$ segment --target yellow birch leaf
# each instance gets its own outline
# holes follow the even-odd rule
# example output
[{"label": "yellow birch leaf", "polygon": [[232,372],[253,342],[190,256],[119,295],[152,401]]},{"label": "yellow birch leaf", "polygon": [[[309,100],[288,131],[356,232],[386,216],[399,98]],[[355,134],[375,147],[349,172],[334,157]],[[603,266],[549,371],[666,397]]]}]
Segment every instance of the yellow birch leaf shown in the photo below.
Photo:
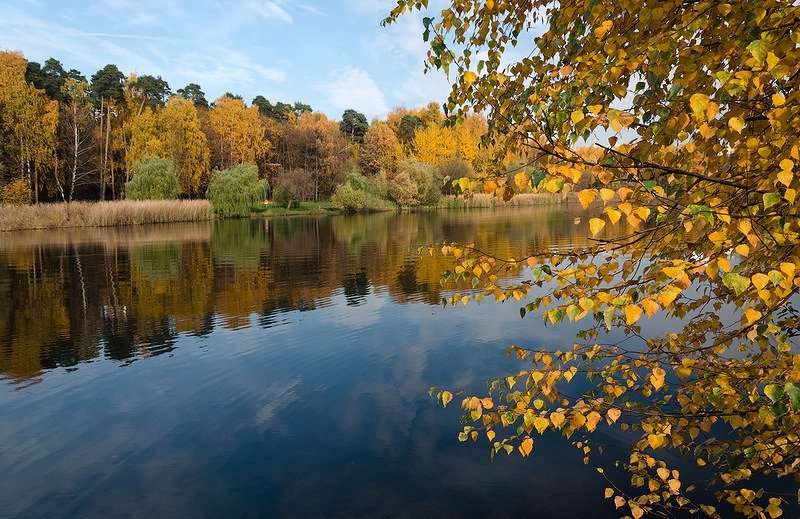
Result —
[{"label": "yellow birch leaf", "polygon": [[656,302],[650,299],[644,299],[641,303],[644,310],[648,317],[650,317],[659,311],[660,307]]},{"label": "yellow birch leaf", "polygon": [[488,440],[491,441],[495,438],[496,434],[493,430],[488,430],[486,433]]},{"label": "yellow birch leaf", "polygon": [[698,120],[702,120],[705,118],[707,107],[708,109],[709,98],[707,95],[700,93],[694,93],[690,98],[690,105],[693,113]]},{"label": "yellow birch leaf", "polygon": [[602,38],[611,28],[614,23],[610,20],[606,20],[592,32],[599,38]]},{"label": "yellow birch leaf", "polygon": [[728,124],[730,127],[739,133],[741,133],[744,127],[745,123],[744,119],[740,117],[733,117],[729,120]]},{"label": "yellow birch leaf", "polygon": [[666,481],[669,478],[670,474],[670,470],[664,467],[659,467],[656,472],[661,479]]},{"label": "yellow birch leaf", "polygon": [[523,457],[527,457],[532,451],[533,447],[533,440],[530,438],[525,438],[519,446],[519,450]]},{"label": "yellow birch leaf", "polygon": [[752,275],[751,280],[753,284],[757,290],[761,290],[763,288],[768,284],[770,280],[768,276],[762,273],[757,273]]},{"label": "yellow birch leaf", "polygon": [[665,372],[662,368],[658,367],[654,367],[652,370],[652,374],[650,375],[649,380],[655,389],[658,390],[664,385],[665,376]]},{"label": "yellow birch leaf", "polygon": [[607,188],[601,188],[599,192],[601,199],[606,203],[612,199],[613,199],[616,193],[612,190]]},{"label": "yellow birch leaf", "polygon": [[781,170],[777,175],[777,180],[783,185],[788,187],[793,179],[793,172],[791,171]]},{"label": "yellow birch leaf", "polygon": [[470,86],[471,85],[476,81],[477,77],[476,73],[471,71],[468,71],[464,73],[463,80],[466,86]]},{"label": "yellow birch leaf", "polygon": [[638,321],[642,314],[642,310],[640,306],[633,304],[625,306],[626,325],[632,325]]},{"label": "yellow birch leaf", "polygon": [[607,421],[609,425],[614,423],[620,418],[621,414],[621,410],[620,410],[616,408],[612,408],[608,410],[606,415]]},{"label": "yellow birch leaf", "polygon": [[597,411],[593,411],[586,416],[586,426],[587,430],[591,432],[595,430],[598,423],[601,421],[602,417]]},{"label": "yellow birch leaf", "polygon": [[744,315],[742,320],[744,325],[748,326],[754,322],[761,318],[762,314],[761,312],[751,307],[745,310]]},{"label": "yellow birch leaf", "polygon": [[453,394],[449,391],[443,391],[441,397],[443,407],[446,407],[450,401],[452,401],[453,397]]},{"label": "yellow birch leaf", "polygon": [[560,412],[554,412],[549,415],[550,420],[555,427],[560,429],[565,422],[565,415]]},{"label": "yellow birch leaf", "polygon": [[580,202],[583,209],[587,209],[590,204],[594,201],[596,194],[593,190],[589,189],[585,189],[578,192],[578,197]]},{"label": "yellow birch leaf", "polygon": [[534,419],[533,424],[539,434],[541,434],[547,429],[551,422],[546,418],[538,416]]},{"label": "yellow birch leaf", "polygon": [[616,209],[608,208],[605,212],[608,216],[610,221],[614,224],[615,224],[620,220],[622,213]]},{"label": "yellow birch leaf", "polygon": [[649,445],[654,449],[658,448],[661,444],[663,437],[662,435],[650,434],[649,434],[647,438],[648,442]]},{"label": "yellow birch leaf", "polygon": [[589,221],[589,226],[593,237],[601,232],[605,226],[605,221],[599,218],[591,218]]}]

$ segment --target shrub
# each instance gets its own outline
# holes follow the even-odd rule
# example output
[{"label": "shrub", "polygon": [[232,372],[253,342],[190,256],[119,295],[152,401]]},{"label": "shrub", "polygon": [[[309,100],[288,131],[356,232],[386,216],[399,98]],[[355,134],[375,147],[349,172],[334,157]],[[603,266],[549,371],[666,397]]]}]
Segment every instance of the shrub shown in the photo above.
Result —
[{"label": "shrub", "polygon": [[420,202],[419,191],[418,186],[410,176],[407,171],[399,171],[389,182],[389,193],[392,199],[402,207],[408,207],[416,205]]},{"label": "shrub", "polygon": [[179,198],[179,186],[174,161],[153,156],[148,156],[143,158],[134,165],[134,171],[132,179],[124,185],[127,200],[173,200]]},{"label": "shrub", "polygon": [[435,205],[441,197],[440,185],[442,180],[440,171],[433,166],[426,163],[411,159],[398,162],[397,173],[389,182],[389,195],[400,205],[406,207],[417,205]]},{"label": "shrub", "polygon": [[391,209],[391,204],[386,200],[364,190],[354,188],[349,182],[345,182],[337,187],[331,200],[332,207],[339,210],[350,213],[358,213],[382,211]]},{"label": "shrub", "polygon": [[30,205],[32,196],[32,191],[29,185],[25,180],[19,179],[15,179],[0,189],[0,203],[12,205]]},{"label": "shrub", "polygon": [[312,174],[304,169],[294,169],[290,170],[285,170],[279,173],[275,181],[276,185],[273,201],[278,205],[287,209],[304,201],[311,200],[314,196],[314,180]]},{"label": "shrub", "polygon": [[254,165],[239,165],[226,170],[214,171],[205,197],[211,202],[215,212],[220,215],[228,217],[240,217],[249,215],[251,205],[256,201],[264,198],[267,187],[266,181],[258,179],[258,168]]},{"label": "shrub", "polygon": [[361,174],[359,168],[354,168],[347,172],[345,179],[345,183],[349,184],[354,189],[368,193],[383,199],[388,198],[388,186],[385,172],[381,171],[373,177],[369,178]]}]

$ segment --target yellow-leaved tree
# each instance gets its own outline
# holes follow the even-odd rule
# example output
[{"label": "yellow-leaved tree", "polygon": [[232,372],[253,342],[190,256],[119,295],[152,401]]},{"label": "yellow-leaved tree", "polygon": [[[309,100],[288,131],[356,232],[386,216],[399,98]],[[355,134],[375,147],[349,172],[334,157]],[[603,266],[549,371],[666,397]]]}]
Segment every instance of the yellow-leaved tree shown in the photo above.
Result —
[{"label": "yellow-leaved tree", "polygon": [[160,113],[161,122],[164,132],[165,157],[174,159],[181,192],[193,196],[198,195],[203,187],[207,184],[210,170],[210,154],[205,134],[201,130],[199,117],[194,103],[179,96],[172,96]]},{"label": "yellow-leaved tree", "polygon": [[[794,307],[800,282],[800,225],[797,196],[800,185],[800,7],[793,1],[639,0],[552,2],[548,0],[459,0],[424,21],[430,67],[448,69],[454,84],[446,107],[453,119],[474,111],[488,114],[489,132],[501,150],[529,157],[554,180],[553,190],[577,192],[596,242],[585,250],[556,256],[547,251],[527,258],[496,258],[454,243],[440,249],[456,263],[453,276],[481,288],[476,297],[531,298],[520,313],[539,312],[547,325],[576,320],[586,325],[576,338],[552,348],[512,350],[529,365],[491,384],[489,395],[463,397],[467,423],[460,439],[487,437],[493,452],[531,454],[536,436],[551,431],[573,440],[590,458],[597,429],[615,426],[634,434],[630,451],[620,462],[631,473],[630,485],[609,485],[606,493],[622,514],[670,516],[686,512],[714,517],[737,512],[749,517],[779,517],[797,497],[797,483],[781,484],[778,478],[796,482],[800,463],[800,350],[797,339],[800,320]],[[465,190],[482,189],[500,196],[528,187],[530,179],[524,171],[510,183],[503,178],[459,181]],[[677,455],[701,466],[705,484],[690,484],[676,468]],[[527,282],[501,287],[497,272],[529,265]],[[386,22],[391,22],[408,11],[427,8],[428,1],[400,0]],[[612,239],[603,228],[625,222],[629,230]],[[582,154],[586,142],[596,141],[603,153]],[[438,392],[444,405],[454,397],[450,391]],[[666,323],[648,328],[650,317]]]},{"label": "yellow-leaved tree", "polygon": [[363,172],[368,175],[374,175],[382,170],[387,171],[393,170],[403,155],[403,149],[395,133],[387,123],[377,120],[372,122],[364,136],[359,158]]},{"label": "yellow-leaved tree", "polygon": [[270,144],[265,137],[265,129],[260,120],[258,108],[254,106],[247,107],[242,100],[225,95],[216,100],[207,115],[209,137],[208,140],[211,151],[212,165],[219,169],[225,169],[238,164],[255,164],[257,160],[268,152]]}]

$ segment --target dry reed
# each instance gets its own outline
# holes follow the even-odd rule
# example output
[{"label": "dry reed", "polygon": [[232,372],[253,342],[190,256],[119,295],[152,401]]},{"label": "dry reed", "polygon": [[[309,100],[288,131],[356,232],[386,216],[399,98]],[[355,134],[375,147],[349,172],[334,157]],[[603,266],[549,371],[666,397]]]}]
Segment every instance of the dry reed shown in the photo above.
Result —
[{"label": "dry reed", "polygon": [[[541,193],[525,193],[516,195],[506,202],[499,198],[482,193],[477,193],[467,200],[461,196],[456,197],[452,196],[445,197],[441,199],[438,205],[439,208],[452,209],[493,208],[539,206],[560,204],[565,202],[559,194]],[[571,202],[571,197],[566,200]]]},{"label": "dry reed", "polygon": [[27,206],[0,205],[0,231],[8,231],[28,229],[49,229],[75,227],[103,227],[175,222],[200,221],[213,219],[213,211],[210,203],[205,200],[182,201],[150,200],[144,201],[80,202],[49,204],[42,204]]}]

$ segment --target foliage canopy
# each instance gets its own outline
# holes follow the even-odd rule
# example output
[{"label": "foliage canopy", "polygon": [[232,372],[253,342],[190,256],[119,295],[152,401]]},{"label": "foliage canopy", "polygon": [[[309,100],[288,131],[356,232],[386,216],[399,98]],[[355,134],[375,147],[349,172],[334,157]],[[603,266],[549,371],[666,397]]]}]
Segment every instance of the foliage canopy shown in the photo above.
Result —
[{"label": "foliage canopy", "polygon": [[[452,121],[474,111],[488,113],[489,137],[500,149],[524,155],[550,176],[543,188],[554,193],[576,190],[582,206],[595,209],[588,222],[597,245],[555,256],[548,251],[526,258],[496,258],[454,243],[440,249],[454,260],[453,278],[470,280],[481,289],[476,300],[492,294],[498,300],[535,296],[520,312],[540,312],[546,325],[575,320],[588,324],[574,342],[556,350],[512,348],[519,357],[534,364],[491,385],[488,397],[468,396],[461,401],[469,422],[460,439],[487,437],[494,452],[531,454],[535,436],[552,430],[575,440],[589,460],[594,444],[588,437],[604,422],[637,433],[629,457],[621,461],[631,475],[631,491],[610,485],[605,496],[635,518],[648,514],[668,516],[681,509],[718,518],[717,504],[700,497],[672,466],[668,453],[676,451],[706,467],[716,498],[747,517],[779,517],[791,496],[762,488],[763,476],[797,476],[800,463],[800,350],[795,336],[800,320],[791,306],[800,285],[800,222],[797,215],[799,145],[800,7],[791,1],[739,2],[648,0],[550,2],[542,0],[456,0],[435,18],[424,17],[425,38],[430,44],[428,67],[448,70],[454,82],[447,108]],[[521,170],[510,183],[505,176],[458,180],[463,191],[482,190],[505,199],[531,185],[531,174]],[[499,286],[497,272],[530,266],[528,281],[512,286]],[[427,1],[400,0],[386,22],[391,23],[406,11],[427,9]],[[599,157],[583,155],[576,146],[588,139],[597,140],[604,151]],[[657,334],[642,326],[646,318],[663,319],[673,327]],[[590,390],[574,393],[573,377],[589,380]],[[450,391],[438,392],[445,406],[454,396]],[[611,225],[620,228],[615,238],[603,232]]]},{"label": "foliage canopy", "polygon": [[231,217],[241,217],[248,216],[251,212],[250,208],[252,204],[265,198],[267,187],[267,182],[258,178],[258,168],[254,165],[245,164],[235,166],[227,170],[217,171],[213,173],[206,197],[212,204],[216,213],[222,216]]},{"label": "foliage canopy", "polygon": [[174,161],[153,156],[145,156],[134,167],[133,178],[125,184],[126,189],[125,193],[128,200],[171,200],[179,198],[179,184]]}]

